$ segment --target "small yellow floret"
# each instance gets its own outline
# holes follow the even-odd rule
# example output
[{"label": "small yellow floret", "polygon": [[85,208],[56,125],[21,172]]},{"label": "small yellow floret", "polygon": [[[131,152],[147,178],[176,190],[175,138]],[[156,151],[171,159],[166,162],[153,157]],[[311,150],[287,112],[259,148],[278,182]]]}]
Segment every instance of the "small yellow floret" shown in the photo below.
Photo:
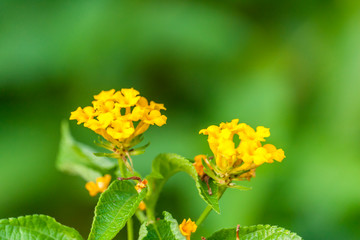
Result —
[{"label": "small yellow floret", "polygon": [[189,218],[188,220],[184,219],[182,223],[179,226],[181,232],[183,236],[185,236],[187,240],[191,240],[190,239],[191,234],[195,232],[197,229],[197,225]]},{"label": "small yellow floret", "polygon": [[121,91],[116,92],[114,96],[115,100],[116,99],[120,106],[124,108],[133,106],[137,103],[140,98],[139,93],[138,91],[132,88],[128,89],[121,89]]},{"label": "small yellow floret", "polygon": [[76,120],[79,122],[76,124],[80,124],[89,121],[89,119],[93,119],[91,118],[93,117],[95,112],[93,108],[91,107],[86,107],[83,109],[80,107],[78,107],[76,111],[71,112],[70,120]]},{"label": "small yellow floret", "polygon": [[152,110],[150,113],[145,115],[144,118],[144,123],[152,125],[156,124],[157,126],[161,126],[165,124],[166,124],[167,117],[161,114],[159,110]]},{"label": "small yellow floret", "polygon": [[194,157],[195,163],[194,161],[193,165],[195,168],[199,176],[202,177],[204,174],[204,167],[202,163],[202,159],[206,160],[205,159],[207,158],[206,155],[198,155]]},{"label": "small yellow floret", "polygon": [[146,210],[146,204],[143,202],[145,201],[141,201],[138,208],[142,211]]},{"label": "small yellow floret", "polygon": [[90,182],[86,183],[85,188],[90,192],[88,193],[92,196],[96,196],[100,191],[101,193],[104,192],[106,190],[111,180],[111,176],[108,174],[107,174],[103,177],[99,177],[96,179],[96,183],[94,182]]},{"label": "small yellow floret", "polygon": [[119,119],[114,121],[113,121],[111,126],[107,128],[107,133],[115,139],[122,140],[129,138],[134,132],[135,130],[130,121],[128,121]]},{"label": "small yellow floret", "polygon": [[135,187],[135,188],[139,194],[142,190],[142,189],[146,188],[148,182],[145,178],[144,180],[137,183]]},{"label": "small yellow floret", "polygon": [[112,89],[108,91],[102,91],[97,95],[94,96],[94,99],[100,101],[106,101],[112,99],[114,95],[115,91],[115,89]]}]

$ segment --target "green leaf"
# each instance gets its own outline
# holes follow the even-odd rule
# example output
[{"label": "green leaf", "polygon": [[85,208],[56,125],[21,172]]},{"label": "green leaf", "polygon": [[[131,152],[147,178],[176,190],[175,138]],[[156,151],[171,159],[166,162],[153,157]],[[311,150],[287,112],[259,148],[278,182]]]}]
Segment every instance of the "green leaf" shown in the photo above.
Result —
[{"label": "green leaf", "polygon": [[149,189],[146,199],[147,208],[147,212],[150,216],[149,217],[153,219],[156,216],[153,216],[157,200],[164,185],[169,178],[175,174],[181,171],[188,173],[196,182],[196,186],[200,195],[208,205],[210,205],[216,212],[220,212],[217,195],[218,190],[218,186],[210,179],[209,184],[212,190],[213,194],[209,196],[207,185],[199,178],[197,173],[193,165],[186,159],[176,154],[167,153],[158,155],[154,160],[152,164],[152,170],[151,174],[147,177]]},{"label": "green leaf", "polygon": [[203,181],[201,180],[199,176],[197,176],[196,183],[196,185],[200,195],[208,205],[209,205],[218,213],[220,213],[220,210],[218,200],[218,192],[219,188],[218,186],[213,179],[210,178],[208,182],[209,186],[211,189],[212,195],[209,194],[208,188],[207,184]]},{"label": "green leaf", "polygon": [[141,134],[132,139],[129,145],[132,147],[136,146],[138,144],[143,141],[144,137],[143,134]]},{"label": "green leaf", "polygon": [[139,205],[139,204],[144,198],[146,194],[146,189],[144,189],[139,193],[135,190],[134,185],[129,181],[126,180],[122,181],[114,181],[104,193],[100,197],[97,205],[95,209],[95,214],[90,234],[88,239],[91,240],[97,239],[95,240],[108,240],[114,238],[119,231],[123,228],[129,218],[133,216]]},{"label": "green leaf", "polygon": [[95,156],[100,157],[106,157],[113,158],[117,158],[119,155],[115,153],[93,153]]},{"label": "green leaf", "polygon": [[138,240],[185,240],[186,238],[181,234],[178,223],[175,219],[173,219],[171,214],[165,211],[163,212],[164,218],[163,220],[158,220],[154,223],[145,222],[141,225],[139,233],[139,237]]},{"label": "green leaf", "polygon": [[99,136],[98,135],[98,140],[96,141],[95,139],[94,144],[98,146],[109,150],[110,150],[111,152],[114,147],[111,143],[107,141],[103,141],[101,137]]},{"label": "green leaf", "polygon": [[141,147],[135,149],[131,149],[129,153],[131,155],[139,155],[145,153],[146,148],[150,145],[150,142],[145,145]]},{"label": "green leaf", "polygon": [[61,138],[58,156],[57,159],[57,166],[59,170],[83,177],[87,181],[94,181],[97,177],[102,176],[115,168],[117,163],[115,159],[111,159],[104,157],[96,157],[93,153],[97,151],[90,147],[80,143],[76,142],[71,135],[67,121],[63,121],[61,127]]},{"label": "green leaf", "polygon": [[33,240],[41,239],[42,240],[56,240],[60,239],[73,240],[78,240],[83,239],[79,233],[74,229],[63,225],[59,223],[53,218],[43,215],[33,215],[29,216],[22,216],[17,218],[1,219],[0,222],[0,239]]},{"label": "green leaf", "polygon": [[202,164],[204,168],[204,172],[209,176],[214,179],[218,179],[218,178],[215,174],[206,163],[204,160],[205,159],[200,160],[202,161]]},{"label": "green leaf", "polygon": [[[239,236],[240,240],[253,240],[258,239],[277,240],[279,239],[284,240],[298,240],[303,239],[295,233],[290,232],[290,231],[280,227],[267,225],[253,225],[255,226],[243,227],[239,228]],[[232,228],[230,229],[223,229],[216,232],[210,237],[206,240],[236,240],[236,228]]]},{"label": "green leaf", "polygon": [[226,187],[231,188],[232,188],[245,191],[252,190],[252,189],[251,187],[247,187],[235,184],[236,183],[231,183]]}]

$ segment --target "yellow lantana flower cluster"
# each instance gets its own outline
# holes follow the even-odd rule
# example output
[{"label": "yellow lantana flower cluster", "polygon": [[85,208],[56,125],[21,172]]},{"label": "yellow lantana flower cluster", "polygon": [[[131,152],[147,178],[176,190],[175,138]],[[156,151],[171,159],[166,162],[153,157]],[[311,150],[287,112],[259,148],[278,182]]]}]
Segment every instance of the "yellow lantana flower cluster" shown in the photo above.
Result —
[{"label": "yellow lantana flower cluster", "polygon": [[103,137],[110,142],[121,148],[126,148],[131,147],[131,140],[143,133],[148,129],[149,125],[154,125],[161,126],[166,124],[167,117],[159,112],[166,109],[163,104],[159,104],[152,101],[149,103],[146,98],[140,96],[138,91],[132,88],[128,89],[124,88],[119,91],[112,89],[108,91],[103,91],[94,96],[94,100],[91,105],[84,108],[78,107],[77,110],[71,113],[70,120],[77,120],[79,124],[84,123],[85,127],[89,128]]},{"label": "yellow lantana flower cluster", "polygon": [[[271,163],[275,160],[281,162],[285,157],[283,149],[277,149],[274,145],[270,144],[261,145],[265,142],[265,138],[270,136],[269,128],[266,128],[262,126],[257,127],[256,130],[244,123],[239,123],[239,119],[235,119],[227,123],[222,123],[218,126],[213,125],[208,127],[207,129],[203,129],[198,133],[201,134],[208,135],[208,141],[211,151],[213,152],[216,163],[216,170],[222,174],[234,174],[249,171],[243,177],[247,178],[254,174],[250,170],[254,169],[264,163]],[[238,138],[239,142],[238,146],[235,146],[234,138]]]}]

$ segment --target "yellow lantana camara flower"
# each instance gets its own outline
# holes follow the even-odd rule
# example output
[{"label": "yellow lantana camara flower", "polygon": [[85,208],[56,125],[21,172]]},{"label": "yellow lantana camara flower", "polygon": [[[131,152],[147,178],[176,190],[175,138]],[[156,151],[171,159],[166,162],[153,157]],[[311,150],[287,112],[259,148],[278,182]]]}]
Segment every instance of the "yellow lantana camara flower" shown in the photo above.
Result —
[{"label": "yellow lantana camara flower", "polygon": [[71,113],[70,120],[77,120],[78,124],[84,123],[84,126],[103,136],[107,140],[119,148],[124,149],[132,147],[132,141],[147,130],[150,125],[154,125],[161,126],[166,124],[167,117],[161,114],[160,110],[166,110],[163,104],[159,104],[152,101],[149,103],[145,97],[140,96],[138,91],[132,88],[124,88],[119,91],[112,89],[108,91],[103,91],[94,96],[94,100],[91,105],[83,108],[79,107]]},{"label": "yellow lantana camara flower", "polygon": [[[275,161],[281,162],[285,157],[283,149],[277,149],[273,144],[267,144],[263,145],[265,138],[270,136],[269,128],[259,126],[255,129],[244,123],[239,123],[239,119],[235,119],[230,122],[222,123],[218,126],[212,125],[205,129],[200,130],[199,134],[208,135],[208,141],[210,148],[214,155],[214,162],[206,158],[202,155],[195,160],[197,163],[196,169],[199,175],[203,175],[203,169],[199,164],[199,158],[203,158],[205,164],[212,168],[216,175],[223,179],[226,178],[231,182],[231,179],[240,180],[249,179],[255,176],[255,169],[264,163],[273,163]],[[234,142],[240,142],[236,145]]]}]

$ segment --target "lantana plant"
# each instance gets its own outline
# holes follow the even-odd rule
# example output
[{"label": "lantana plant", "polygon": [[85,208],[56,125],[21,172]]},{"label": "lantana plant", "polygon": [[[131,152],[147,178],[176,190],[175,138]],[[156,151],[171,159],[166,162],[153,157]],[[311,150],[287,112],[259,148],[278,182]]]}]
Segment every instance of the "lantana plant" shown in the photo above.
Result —
[{"label": "lantana plant", "polygon": [[[264,163],[280,162],[285,158],[284,151],[271,144],[264,144],[265,138],[270,136],[270,129],[260,126],[255,129],[237,119],[202,129],[199,133],[208,136],[208,141],[212,154],[208,155],[202,154],[196,156],[191,160],[173,153],[161,153],[153,160],[151,173],[144,178],[134,169],[132,157],[144,153],[149,144],[140,146],[144,138],[143,135],[151,125],[164,126],[168,118],[161,112],[166,110],[163,104],[149,101],[134,89],[127,89],[103,91],[93,97],[92,106],[80,107],[71,113],[70,120],[74,120],[98,134],[99,138],[95,143],[106,151],[99,153],[92,148],[74,140],[70,133],[67,122],[62,122],[62,137],[56,166],[62,171],[80,176],[86,181],[85,186],[91,197],[100,196],[95,210],[95,214],[88,240],[111,240],[126,226],[128,240],[134,240],[134,228],[133,219],[136,218],[140,223],[138,240],[159,239],[189,240],[212,210],[220,214],[219,200],[227,189],[250,190],[236,182],[248,181],[255,177],[256,169]],[[155,206],[166,181],[177,172],[186,172],[193,179],[200,196],[208,205],[196,221],[183,219],[179,225],[169,212],[163,211],[161,215]],[[26,240],[31,239],[70,239],[79,240],[84,238],[74,229],[67,227],[44,215],[27,216],[0,220],[0,239]],[[219,230],[210,236],[200,238],[210,240],[269,239],[301,239],[298,235],[280,227],[267,225],[257,225],[246,227],[234,223],[233,228]]]}]

